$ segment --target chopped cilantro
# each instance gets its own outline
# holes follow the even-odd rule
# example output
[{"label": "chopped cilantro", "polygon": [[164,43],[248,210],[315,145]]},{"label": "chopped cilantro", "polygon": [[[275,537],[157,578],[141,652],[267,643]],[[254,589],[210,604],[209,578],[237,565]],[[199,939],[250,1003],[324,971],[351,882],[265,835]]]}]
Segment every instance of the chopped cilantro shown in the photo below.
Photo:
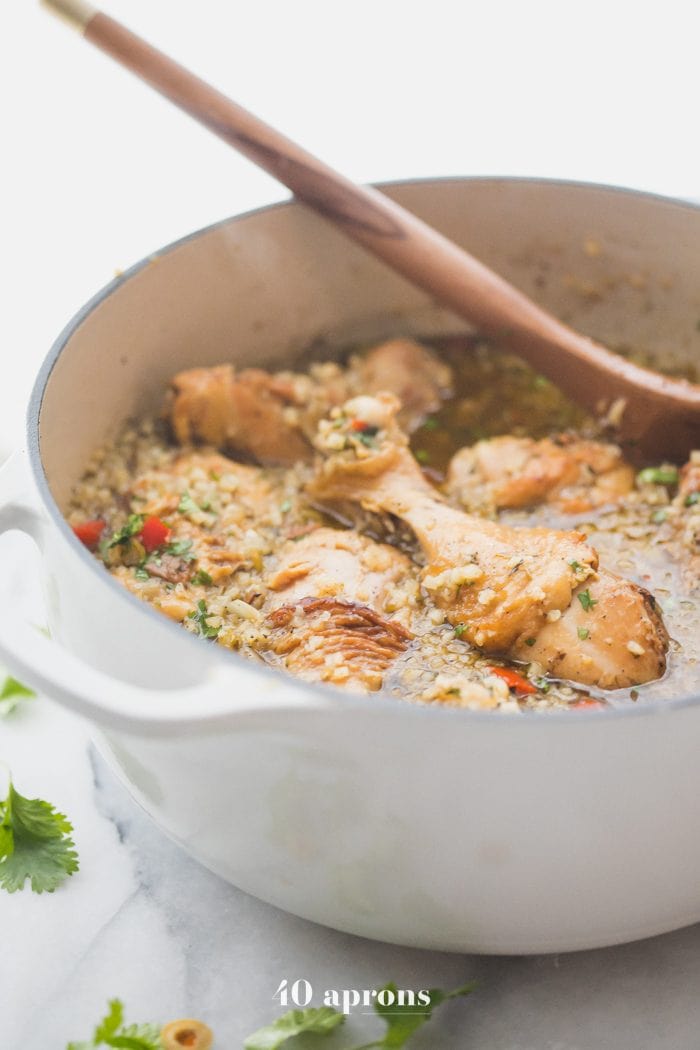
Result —
[{"label": "chopped cilantro", "polygon": [[124,1025],[124,1011],[122,1001],[115,999],[109,1002],[107,1015],[103,1018],[95,1029],[92,1040],[69,1043],[66,1050],[91,1050],[95,1047],[119,1047],[131,1050],[164,1050],[160,1034],[160,1026],[153,1024],[136,1024]]},{"label": "chopped cilantro", "polygon": [[455,637],[460,638],[462,637],[466,629],[466,625],[462,624],[457,624],[454,628],[454,633]]},{"label": "chopped cilantro", "polygon": [[550,381],[545,377],[541,375],[536,375],[533,380],[533,387],[536,389],[547,389],[550,385]]},{"label": "chopped cilantro", "polygon": [[534,683],[541,692],[546,694],[550,689],[551,685],[545,676],[541,676],[534,679]]},{"label": "chopped cilantro", "polygon": [[598,600],[592,598],[588,589],[587,589],[578,594],[578,598],[584,611],[590,612],[597,603],[598,605]]},{"label": "chopped cilantro", "polygon": [[200,635],[208,639],[216,639],[221,628],[208,625],[207,620],[209,614],[206,603],[203,599],[199,599],[196,609],[189,613],[188,617],[196,623]]},{"label": "chopped cilantro", "polygon": [[137,534],[141,531],[146,516],[142,514],[131,514],[128,518],[126,524],[120,529],[113,534],[107,545],[107,549],[126,544]]},{"label": "chopped cilantro", "polygon": [[414,454],[417,461],[422,464],[427,464],[430,460],[430,454],[427,450],[423,449],[417,449]]},{"label": "chopped cilantro", "polygon": [[578,627],[577,632],[580,640],[585,640],[589,638],[590,632],[588,628],[582,627]]},{"label": "chopped cilantro", "polygon": [[695,505],[700,502],[700,492],[697,491],[689,493],[684,500],[684,505],[687,507]]},{"label": "chopped cilantro", "polygon": [[143,581],[150,579],[150,575],[146,568],[142,566],[137,566],[134,570],[134,574],[135,578]]},{"label": "chopped cilantro", "polygon": [[187,562],[193,561],[196,556],[192,551],[193,544],[191,539],[180,539],[173,541],[164,548],[163,553],[169,554],[178,557]]},{"label": "chopped cilantro", "polygon": [[79,869],[78,858],[70,834],[72,826],[64,815],[56,811],[52,805],[39,799],[28,799],[19,794],[10,781],[8,794],[4,801],[0,801],[0,887],[11,893],[22,889],[28,879],[35,893],[52,892],[69,876]]},{"label": "chopped cilantro", "polygon": [[537,640],[533,637],[529,637],[525,639],[525,644],[530,647],[534,646],[536,641]]},{"label": "chopped cilantro", "polygon": [[378,431],[378,427],[367,427],[365,430],[358,434],[359,441],[366,447],[373,449],[377,447],[375,437]]},{"label": "chopped cilantro", "polygon": [[319,1035],[328,1035],[345,1022],[345,1015],[330,1006],[308,1007],[304,1009],[294,1009],[282,1015],[269,1025],[259,1029],[244,1040],[244,1050],[276,1050],[289,1040],[303,1033],[313,1033]]},{"label": "chopped cilantro", "polygon": [[668,511],[664,508],[658,509],[651,515],[651,522],[655,524],[660,524],[666,521],[668,516]]},{"label": "chopped cilantro", "polygon": [[0,667],[0,717],[9,715],[18,705],[22,700],[35,698],[36,694],[33,690],[29,688],[10,675],[6,675],[3,679],[4,669]]},{"label": "chopped cilantro", "polygon": [[438,420],[432,417],[426,419],[422,426],[424,430],[432,431],[436,430],[441,426]]},{"label": "chopped cilantro", "polygon": [[672,486],[678,484],[679,474],[678,469],[674,466],[668,466],[649,467],[640,471],[637,476],[637,483],[640,485],[654,484]]},{"label": "chopped cilantro", "polygon": [[200,512],[200,506],[195,502],[187,491],[185,491],[180,498],[177,509],[180,514],[188,514]]},{"label": "chopped cilantro", "polygon": [[191,582],[196,585],[211,585],[213,581],[212,577],[204,570],[200,569],[193,575]]},{"label": "chopped cilantro", "polygon": [[574,570],[574,572],[582,571],[583,567],[577,560],[573,560],[569,562],[570,567]]}]

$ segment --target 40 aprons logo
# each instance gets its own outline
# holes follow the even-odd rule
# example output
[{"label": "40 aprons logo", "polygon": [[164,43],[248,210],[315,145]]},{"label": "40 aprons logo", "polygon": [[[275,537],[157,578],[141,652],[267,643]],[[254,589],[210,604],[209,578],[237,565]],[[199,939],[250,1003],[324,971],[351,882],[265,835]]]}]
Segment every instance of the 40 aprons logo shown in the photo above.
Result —
[{"label": "40 aprons logo", "polygon": [[[397,989],[387,987],[380,989],[325,989],[323,995],[323,1004],[349,1015],[354,1008],[359,1007],[371,1009],[377,1004],[385,1008],[396,1006],[402,1008],[417,1006],[425,1008],[431,1005],[431,996],[429,990],[423,989],[416,991],[409,989]],[[284,1007],[306,1008],[310,1003],[315,991],[307,979],[297,979],[292,984],[285,978],[280,983],[273,997]]]}]

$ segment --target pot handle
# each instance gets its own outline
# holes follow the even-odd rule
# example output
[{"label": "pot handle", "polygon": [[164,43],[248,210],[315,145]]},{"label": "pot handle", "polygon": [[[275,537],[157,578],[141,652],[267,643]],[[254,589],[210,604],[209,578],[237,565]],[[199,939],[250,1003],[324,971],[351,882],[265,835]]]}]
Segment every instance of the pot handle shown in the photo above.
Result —
[{"label": "pot handle", "polygon": [[[176,690],[146,688],[119,680],[93,667],[16,615],[9,594],[0,591],[0,658],[17,678],[78,714],[89,718],[105,728],[133,734],[162,736],[208,732],[228,724],[240,726],[243,720],[252,722],[271,711],[300,707],[317,710],[321,694],[310,702],[309,692],[287,677],[250,665],[233,666],[223,659],[213,665],[201,683]],[[0,533],[15,529],[29,534],[43,550],[45,533],[50,524],[39,508],[39,502],[26,461],[26,452],[16,452],[0,470]]]}]

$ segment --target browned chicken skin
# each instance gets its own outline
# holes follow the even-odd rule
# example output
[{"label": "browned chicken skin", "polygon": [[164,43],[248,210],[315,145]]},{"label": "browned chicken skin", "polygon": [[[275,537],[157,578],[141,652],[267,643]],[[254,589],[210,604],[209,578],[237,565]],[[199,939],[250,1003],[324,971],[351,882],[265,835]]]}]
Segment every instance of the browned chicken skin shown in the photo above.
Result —
[{"label": "browned chicken skin", "polygon": [[201,442],[232,451],[243,452],[259,462],[285,465],[309,458],[310,445],[299,429],[288,424],[285,418],[285,408],[289,403],[285,390],[269,373],[258,369],[246,369],[237,374],[231,364],[209,368],[198,368],[179,373],[172,381],[166,411],[178,444]]},{"label": "browned chicken skin", "polygon": [[396,339],[381,344],[354,360],[346,371],[333,366],[319,369],[313,377],[287,372],[274,375],[254,367],[237,372],[231,364],[181,371],[171,382],[164,413],[179,444],[202,443],[247,456],[262,464],[292,465],[312,458],[312,440],[319,420],[334,406],[344,401],[353,393],[363,391],[371,394],[386,390],[396,394],[403,406],[400,418],[406,429],[413,430],[448,395],[452,371],[426,348],[410,340]]},{"label": "browned chicken skin", "polygon": [[[311,495],[318,500],[352,499],[369,509],[387,511],[409,523],[428,559],[422,582],[452,624],[460,625],[464,637],[479,648],[530,660],[536,658],[543,668],[576,681],[605,688],[639,684],[658,677],[663,672],[668,638],[655,606],[639,587],[605,572],[597,573],[598,558],[581,533],[535,528],[516,529],[471,516],[446,505],[423,476],[396,421],[398,402],[388,394],[377,398],[357,397],[320,424],[317,446],[324,455],[311,486]],[[592,592],[593,585],[601,589],[599,600]],[[365,430],[357,430],[358,419],[366,423]],[[582,613],[586,624],[578,633]]]},{"label": "browned chicken skin", "polygon": [[349,372],[348,396],[353,393],[374,395],[384,392],[392,393],[399,401],[398,421],[402,428],[410,433],[418,427],[429,414],[438,410],[444,398],[449,396],[452,380],[451,369],[429,350],[414,341],[406,339],[394,339],[379,345],[368,352]]},{"label": "browned chicken skin", "polygon": [[[267,602],[267,624],[271,628],[270,648],[283,659],[288,670],[309,680],[325,680],[360,691],[379,689],[389,665],[408,647],[412,634],[406,624],[411,612],[411,587],[406,585],[416,573],[408,558],[393,548],[377,543],[350,531],[322,528],[296,542],[288,542],[281,550],[278,563],[266,582],[272,593]],[[403,622],[396,616],[389,618],[398,608]]]},{"label": "browned chicken skin", "polygon": [[562,434],[555,438],[547,438],[537,441],[527,437],[505,436],[493,438],[459,450],[451,460],[447,477],[447,491],[469,510],[531,507],[543,502],[554,504],[565,513],[581,513],[619,498],[631,491],[634,485],[634,472],[615,445],[577,438]]}]

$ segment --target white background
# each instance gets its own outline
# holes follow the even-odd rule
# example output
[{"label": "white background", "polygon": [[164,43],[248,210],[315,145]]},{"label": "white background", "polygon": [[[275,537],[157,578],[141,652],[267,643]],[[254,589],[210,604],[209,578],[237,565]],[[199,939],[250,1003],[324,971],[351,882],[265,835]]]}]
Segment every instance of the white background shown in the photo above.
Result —
[{"label": "white background", "polygon": [[[434,0],[420,4],[409,0],[254,0],[111,0],[105,9],[358,181],[446,173],[521,173],[605,181],[691,197],[700,192],[700,150],[698,126],[699,39],[690,2],[493,0]],[[174,238],[228,214],[281,197],[280,187],[42,11],[36,0],[4,0],[0,28],[0,354],[0,456],[21,439],[24,403],[38,364],[63,324],[113,273]]]}]

